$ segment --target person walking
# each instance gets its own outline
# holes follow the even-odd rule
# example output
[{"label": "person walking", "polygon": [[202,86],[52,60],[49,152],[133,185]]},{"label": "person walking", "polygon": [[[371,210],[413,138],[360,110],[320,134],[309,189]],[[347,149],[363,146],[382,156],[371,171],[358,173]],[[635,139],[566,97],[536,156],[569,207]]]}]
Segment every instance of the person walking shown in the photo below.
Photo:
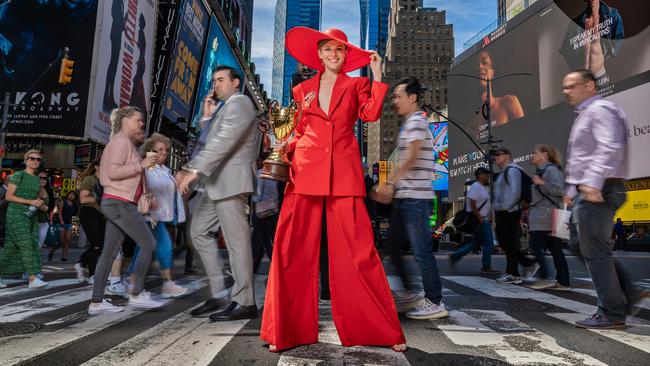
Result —
[{"label": "person walking", "polygon": [[[544,144],[535,146],[532,162],[537,168],[536,174],[532,178],[533,185],[532,196],[532,202],[528,214],[528,222],[530,233],[530,244],[536,257],[539,268],[536,281],[528,286],[533,289],[570,290],[570,279],[568,265],[562,249],[562,241],[558,238],[551,236],[552,210],[560,207],[564,190],[564,174],[561,168],[559,153],[555,147]],[[551,252],[556,271],[556,280],[548,280],[548,268],[544,255],[546,248]]]},{"label": "person walking", "polygon": [[184,194],[190,191],[190,187],[200,176],[205,190],[193,214],[191,225],[192,242],[201,259],[207,273],[210,284],[211,296],[204,304],[190,312],[194,316],[217,311],[224,301],[217,296],[224,288],[223,273],[218,261],[218,249],[210,233],[220,226],[223,232],[230,259],[230,266],[234,280],[230,305],[224,310],[210,315],[210,321],[224,321],[257,318],[257,308],[255,303],[252,249],[247,207],[248,198],[255,190],[256,155],[259,150],[255,108],[250,98],[240,93],[242,78],[231,66],[217,66],[212,75],[213,89],[216,98],[225,102],[215,115],[218,104],[205,105],[203,119],[213,119],[204,145],[177,176],[179,190]]},{"label": "person walking", "polygon": [[614,250],[627,250],[627,236],[624,225],[621,218],[617,218],[614,227],[614,233],[616,241],[615,243]]},{"label": "person walking", "polygon": [[[38,244],[39,248],[43,248],[48,229],[51,224],[50,216],[48,211],[38,210],[37,214],[38,230]],[[41,188],[42,188],[39,192],[38,198],[41,199],[48,208],[49,210],[49,197],[47,191],[48,186],[49,182],[47,177],[42,177],[39,173],[39,177]]]},{"label": "person walking", "polygon": [[479,225],[473,233],[471,241],[458,249],[449,256],[450,264],[454,265],[463,257],[473,251],[482,248],[482,263],[481,274],[490,275],[499,275],[499,271],[492,269],[491,263],[492,251],[494,244],[491,221],[490,219],[491,213],[489,186],[491,172],[488,168],[480,167],[475,170],[476,181],[470,186],[465,198],[466,202],[464,209],[468,212],[472,213],[479,219]]},{"label": "person walking", "polygon": [[66,194],[65,199],[61,200],[58,206],[59,221],[61,224],[61,244],[51,249],[48,254],[48,260],[51,261],[54,253],[59,247],[62,247],[62,256],[60,259],[61,262],[68,262],[67,256],[72,236],[73,223],[72,225],[73,216],[77,215],[79,211],[79,207],[77,201],[77,195],[75,191],[71,191]]},{"label": "person walking", "polygon": [[24,156],[25,169],[14,173],[10,179],[5,197],[8,202],[6,217],[5,245],[0,250],[0,276],[28,273],[29,289],[45,287],[48,283],[37,277],[41,270],[41,259],[36,232],[38,227],[36,214],[38,210],[47,212],[48,207],[42,199],[38,198],[39,194],[43,195],[43,190],[36,172],[42,161],[42,156],[39,150],[29,150]]},{"label": "person walking", "polygon": [[573,218],[576,223],[579,237],[579,249],[590,273],[598,296],[597,312],[585,319],[575,322],[577,327],[601,329],[624,328],[626,321],[626,302],[630,307],[639,301],[644,293],[632,283],[631,277],[620,263],[616,262],[613,257],[611,236],[615,212],[622,206],[627,196],[624,181],[627,175],[629,150],[628,143],[628,131],[623,110],[615,103],[599,97],[596,79],[593,73],[587,70],[577,70],[567,74],[563,79],[563,92],[568,104],[576,108],[578,114],[570,132],[567,150],[566,185],[564,203],[573,205]]},{"label": "person walking", "polygon": [[415,77],[409,77],[396,82],[391,98],[394,109],[405,121],[401,129],[398,140],[399,158],[395,172],[388,179],[380,195],[389,195],[394,188],[394,199],[391,210],[390,222],[391,234],[388,241],[390,254],[393,261],[401,261],[400,249],[401,245],[398,228],[403,228],[412,248],[415,259],[420,269],[425,295],[406,316],[412,319],[440,319],[448,316],[448,312],[442,302],[442,286],[433,250],[433,243],[429,227],[429,217],[432,212],[435,193],[430,178],[434,171],[433,140],[425,114],[420,109],[419,105],[422,88],[420,83]]},{"label": "person walking", "polygon": [[91,302],[88,309],[89,315],[124,311],[124,307],[114,305],[103,299],[107,278],[113,262],[120,250],[126,235],[139,244],[140,252],[133,271],[128,290],[129,306],[146,309],[160,307],[161,303],[152,299],[149,292],[144,291],[143,286],[147,271],[156,242],[147,222],[137,208],[137,204],[144,192],[144,170],[155,165],[155,156],[148,156],[141,160],[136,147],[144,141],[144,116],[138,107],[127,106],[112,110],[111,117],[112,136],[102,155],[99,176],[103,191],[100,207],[102,212],[107,220],[104,241],[104,248],[97,264]]},{"label": "person walking", "polygon": [[[405,340],[382,265],[374,245],[372,228],[364,202],[365,190],[360,155],[353,128],[357,120],[376,121],[381,116],[382,102],[389,87],[381,81],[381,59],[376,53],[363,50],[349,43],[344,32],[333,28],[322,32],[304,27],[295,27],[286,34],[287,51],[303,64],[318,71],[316,75],[293,88],[293,97],[302,109],[293,139],[276,147],[279,152],[286,153],[291,161],[291,178],[287,185],[275,237],[273,257],[269,274],[260,338],[269,344],[269,351],[277,352],[302,345],[318,343],[318,289],[319,255],[322,238],[322,220],[326,220],[332,314],[341,342],[344,346],[365,345],[389,346],[399,353],[406,350]],[[364,77],[349,78],[346,73],[370,64],[374,82]]]},{"label": "person walking", "polygon": [[258,273],[259,266],[265,252],[270,261],[272,259],[273,241],[275,234],[279,211],[278,186],[277,181],[259,178],[262,171],[261,167],[263,159],[259,158],[258,162],[257,179],[258,193],[252,196],[253,210],[252,220],[253,228],[252,234],[253,256],[253,263],[254,273]]},{"label": "person walking", "polygon": [[[170,169],[165,165],[171,148],[171,140],[161,134],[155,133],[146,139],[140,150],[143,158],[148,151],[156,153],[155,165],[145,171],[147,190],[156,197],[157,207],[149,212],[146,218],[151,225],[157,243],[155,252],[163,282],[161,294],[163,298],[177,298],[186,294],[188,289],[177,285],[172,279],[171,270],[173,266],[173,242],[166,225],[175,225],[185,221],[185,212],[183,200]],[[128,272],[134,271],[139,253],[139,245],[135,250],[131,264]]]},{"label": "person walking", "polygon": [[528,258],[520,251],[521,215],[521,195],[524,170],[512,160],[512,153],[506,147],[500,147],[492,150],[492,155],[496,164],[501,171],[494,183],[494,189],[495,231],[498,243],[506,251],[506,269],[505,274],[495,280],[500,283],[522,284],[522,280],[519,271],[520,263],[526,268],[527,278],[535,272],[536,262]]}]

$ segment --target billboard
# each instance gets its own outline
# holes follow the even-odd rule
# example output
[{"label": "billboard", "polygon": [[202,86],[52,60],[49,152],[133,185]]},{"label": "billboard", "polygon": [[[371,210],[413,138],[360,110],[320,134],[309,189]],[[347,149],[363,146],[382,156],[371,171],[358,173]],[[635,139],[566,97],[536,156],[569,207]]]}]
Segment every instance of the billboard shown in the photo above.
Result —
[{"label": "billboard", "polygon": [[209,15],[201,0],[185,0],[180,9],[180,16],[176,41],[176,46],[172,55],[166,84],[167,88],[163,100],[163,116],[185,130],[191,120],[191,110],[194,99],[200,68],[200,62],[203,52],[205,37],[209,21]]},{"label": "billboard", "polygon": [[[570,130],[576,115],[565,101],[562,92],[562,78],[568,71],[578,68],[588,68],[597,75],[599,94],[620,104],[626,113],[630,140],[630,178],[650,176],[650,168],[643,157],[650,155],[650,123],[642,110],[644,101],[650,100],[650,20],[646,15],[650,12],[650,2],[613,0],[607,1],[580,2],[568,0],[540,0],[467,51],[457,57],[456,64],[448,74],[465,74],[484,79],[492,79],[491,118],[492,133],[499,144],[511,149],[515,159],[524,168],[532,172],[533,168],[529,163],[534,145],[544,143],[555,145],[564,155]],[[450,117],[464,125],[467,132],[481,142],[485,142],[487,127],[484,116],[487,87],[486,82],[468,77],[449,76],[448,83]],[[450,182],[450,199],[462,197],[463,182],[468,178],[472,178],[474,169],[483,163],[483,156],[464,135],[452,128],[449,172]],[[533,75],[504,77],[512,73],[529,73]],[[596,8],[599,16],[595,18]],[[518,57],[512,57],[514,51]]]},{"label": "billboard", "polygon": [[429,126],[433,136],[434,173],[432,177],[433,189],[437,191],[444,191],[448,190],[448,152],[449,154],[448,145],[448,122],[439,122],[437,123],[430,123]]},{"label": "billboard", "polygon": [[110,135],[110,113],[114,108],[130,105],[139,107],[146,115],[149,108],[149,97],[151,92],[152,66],[154,43],[154,33],[156,18],[156,2],[152,0],[109,0],[100,2],[101,6],[98,12],[96,42],[102,46],[95,50],[95,60],[93,95],[85,136],[106,144]]},{"label": "billboard", "polygon": [[[72,2],[64,1],[51,1],[24,0],[4,2],[0,6],[0,96],[9,91],[11,95],[10,102],[15,105],[9,108],[8,132],[83,138],[88,101],[88,91],[93,53],[97,0],[89,0]],[[69,48],[69,58],[75,62],[71,83],[66,85],[58,84],[60,61],[59,57],[65,46]]]},{"label": "billboard", "polygon": [[[194,129],[200,130],[199,121],[201,117],[201,104],[202,100],[210,91],[212,87],[211,78],[212,80],[212,71],[219,65],[223,65],[232,67],[243,77],[245,75],[232,49],[230,44],[223,31],[216,17],[211,16],[205,51],[202,64],[193,112],[192,125]],[[242,88],[244,86],[242,81]]]}]

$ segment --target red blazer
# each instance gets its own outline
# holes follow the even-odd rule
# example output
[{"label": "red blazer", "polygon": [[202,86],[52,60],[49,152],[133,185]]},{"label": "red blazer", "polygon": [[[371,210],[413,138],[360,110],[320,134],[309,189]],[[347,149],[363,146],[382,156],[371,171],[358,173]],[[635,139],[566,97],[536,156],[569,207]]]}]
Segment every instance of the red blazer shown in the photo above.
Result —
[{"label": "red blazer", "polygon": [[[339,74],[333,88],[328,114],[324,113],[318,102],[318,96],[321,73],[293,88],[293,99],[303,104],[302,116],[296,128],[294,138],[289,142],[287,151],[291,162],[291,179],[286,192],[306,195],[365,196],[365,188],[359,147],[354,134],[354,125],[358,118],[368,123],[376,121],[381,117],[383,99],[388,91],[388,84],[376,82],[371,83],[367,77],[349,77],[343,73]],[[316,94],[309,104],[305,105],[304,98],[312,92]]]}]

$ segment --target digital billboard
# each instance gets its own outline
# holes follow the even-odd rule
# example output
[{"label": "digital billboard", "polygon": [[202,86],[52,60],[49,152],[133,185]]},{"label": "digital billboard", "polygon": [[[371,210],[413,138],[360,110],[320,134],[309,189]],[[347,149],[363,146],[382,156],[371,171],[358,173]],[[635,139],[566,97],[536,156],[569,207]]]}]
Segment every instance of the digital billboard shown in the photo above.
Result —
[{"label": "digital billboard", "polygon": [[177,124],[182,129],[187,129],[191,118],[191,110],[196,91],[200,69],[200,62],[202,57],[206,33],[209,22],[209,15],[201,0],[185,0],[181,7],[178,31],[176,39],[176,47],[171,58],[167,80],[167,89],[163,99],[163,116],[173,123]]},{"label": "digital billboard", "polygon": [[429,126],[433,136],[433,140],[434,170],[432,178],[433,189],[436,191],[444,191],[448,190],[448,155],[449,151],[448,140],[448,122],[438,122],[436,123],[430,123]]},{"label": "digital billboard", "polygon": [[[565,103],[562,91],[562,77],[572,69],[587,68],[597,76],[600,95],[620,103],[627,117],[630,141],[629,178],[650,176],[650,166],[646,162],[650,149],[650,123],[643,109],[650,97],[650,24],[650,2],[617,0],[603,1],[540,0],[455,59],[456,63],[448,75],[449,117],[462,124],[470,135],[484,144],[487,136],[487,124],[484,117],[488,83],[478,79],[491,79],[491,121],[492,133],[497,144],[508,147],[522,167],[532,172],[533,168],[529,162],[534,146],[543,143],[555,145],[564,155],[570,130],[575,118],[574,109]],[[473,177],[473,170],[483,163],[483,156],[461,132],[452,127],[450,133],[451,147],[449,159],[450,199],[456,199],[462,196],[464,180]],[[514,73],[529,73],[531,76],[506,76]]]},{"label": "digital billboard", "polygon": [[[22,0],[20,1],[2,1],[0,5],[0,96],[9,91],[12,105],[8,111],[9,115],[8,132],[83,138],[88,100],[88,91],[92,62],[97,4],[97,0],[72,1],[48,1]],[[74,63],[71,83],[64,85],[59,84],[58,80],[62,54],[65,47],[69,49],[69,57]]]},{"label": "digital billboard", "polygon": [[[212,85],[211,81],[212,75],[212,71],[219,65],[223,65],[232,67],[243,77],[245,75],[232,48],[221,27],[216,17],[212,16],[210,20],[210,24],[206,44],[206,49],[204,54],[194,106],[194,111],[192,121],[192,127],[200,131],[199,121],[201,117],[201,103],[204,97],[210,92]],[[244,86],[242,81],[242,88]]]},{"label": "digital billboard", "polygon": [[156,4],[153,0],[139,1],[108,0],[100,2],[99,16],[97,22],[98,31],[96,35],[97,41],[103,47],[97,47],[95,52],[96,64],[94,71],[95,79],[91,88],[94,92],[93,101],[88,118],[88,125],[86,136],[100,142],[107,143],[110,136],[111,128],[109,119],[112,110],[119,107],[130,105],[139,107],[146,116],[150,103],[152,65],[154,44],[154,33],[156,18]]}]

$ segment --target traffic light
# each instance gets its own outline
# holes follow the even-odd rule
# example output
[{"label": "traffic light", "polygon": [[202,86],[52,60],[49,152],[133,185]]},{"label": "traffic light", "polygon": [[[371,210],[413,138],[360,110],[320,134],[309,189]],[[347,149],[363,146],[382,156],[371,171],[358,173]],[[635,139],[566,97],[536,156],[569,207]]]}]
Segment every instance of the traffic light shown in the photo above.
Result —
[{"label": "traffic light", "polygon": [[72,75],[73,71],[74,61],[70,60],[67,58],[62,58],[62,59],[59,76],[58,83],[63,85],[68,84],[72,81]]}]

